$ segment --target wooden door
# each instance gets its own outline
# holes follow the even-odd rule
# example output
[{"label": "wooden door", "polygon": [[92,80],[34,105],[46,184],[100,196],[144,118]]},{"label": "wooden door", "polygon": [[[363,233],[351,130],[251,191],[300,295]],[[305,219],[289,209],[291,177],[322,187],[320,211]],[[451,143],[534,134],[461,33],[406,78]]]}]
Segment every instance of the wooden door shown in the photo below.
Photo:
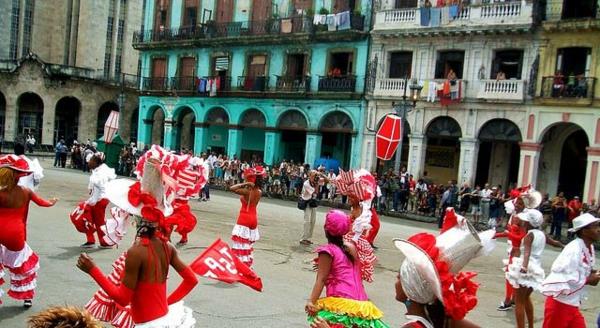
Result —
[{"label": "wooden door", "polygon": [[265,76],[266,62],[266,56],[262,55],[254,55],[249,57],[248,70],[248,77],[250,77]]},{"label": "wooden door", "polygon": [[215,21],[219,23],[226,23],[231,22],[233,21],[233,17],[234,1],[236,0],[217,0],[217,7]]},{"label": "wooden door", "polygon": [[294,10],[294,14],[298,14],[300,11],[305,14],[310,9],[312,9],[313,5],[313,1],[311,0],[294,0],[293,3]]},{"label": "wooden door", "polygon": [[165,58],[154,58],[152,61],[152,80],[151,86],[153,90],[159,90],[164,88],[165,84],[167,73],[167,67]]},{"label": "wooden door", "polygon": [[198,19],[198,0],[185,0],[184,7],[183,18],[183,22],[182,26],[185,27],[191,27],[196,26]]},{"label": "wooden door", "polygon": [[272,0],[252,0],[252,10],[251,21],[266,21],[272,17]]},{"label": "wooden door", "polygon": [[194,57],[183,57],[182,59],[181,57],[180,68],[180,76],[183,77],[191,77],[195,76],[195,72],[196,60]]},{"label": "wooden door", "polygon": [[351,0],[335,0],[333,9],[333,13],[335,14],[347,11],[354,11],[355,1]]},{"label": "wooden door", "polygon": [[154,31],[162,31],[169,28],[170,20],[170,0],[156,0],[155,4],[155,8]]}]

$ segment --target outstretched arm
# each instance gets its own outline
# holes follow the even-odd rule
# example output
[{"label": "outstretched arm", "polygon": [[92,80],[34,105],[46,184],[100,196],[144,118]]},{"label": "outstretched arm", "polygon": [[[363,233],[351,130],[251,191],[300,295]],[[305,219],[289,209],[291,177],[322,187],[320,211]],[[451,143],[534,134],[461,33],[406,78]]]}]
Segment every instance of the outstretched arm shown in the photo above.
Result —
[{"label": "outstretched arm", "polygon": [[178,256],[177,252],[174,247],[170,245],[172,257],[171,258],[171,264],[183,279],[181,283],[168,297],[167,301],[169,305],[179,302],[182,299],[198,284],[198,280],[194,272],[184,263],[181,260]]},{"label": "outstretched arm", "polygon": [[50,207],[54,205],[55,205],[58,200],[58,198],[53,198],[49,200],[47,200],[39,196],[34,192],[28,189],[30,198],[33,202],[39,206],[44,207]]},{"label": "outstretched arm", "polygon": [[94,263],[90,257],[84,253],[80,255],[77,265],[81,270],[89,274],[106,293],[118,304],[123,307],[129,305],[133,296],[133,291],[137,283],[137,275],[141,261],[136,257],[128,253],[128,256],[125,263],[125,276],[119,286],[117,286],[110,281]]}]

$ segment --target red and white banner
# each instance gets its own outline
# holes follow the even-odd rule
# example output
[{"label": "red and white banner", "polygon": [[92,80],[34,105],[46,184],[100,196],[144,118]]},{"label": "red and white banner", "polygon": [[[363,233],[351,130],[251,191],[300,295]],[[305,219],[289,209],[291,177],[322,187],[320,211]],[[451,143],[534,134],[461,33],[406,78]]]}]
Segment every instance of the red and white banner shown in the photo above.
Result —
[{"label": "red and white banner", "polygon": [[197,258],[190,264],[190,268],[196,273],[201,276],[212,279],[224,282],[229,284],[239,282],[248,286],[257,291],[262,291],[262,282],[260,277],[236,257],[232,253],[228,244],[218,239],[210,246]]},{"label": "red and white banner", "polygon": [[119,112],[115,111],[111,111],[111,112],[104,126],[104,133],[103,135],[105,143],[107,144],[111,143],[119,128]]},{"label": "red and white banner", "polygon": [[401,133],[402,133],[402,121],[399,116],[392,114],[388,114],[384,119],[379,128],[376,135],[376,157],[383,160],[390,160],[394,154],[399,145]]}]

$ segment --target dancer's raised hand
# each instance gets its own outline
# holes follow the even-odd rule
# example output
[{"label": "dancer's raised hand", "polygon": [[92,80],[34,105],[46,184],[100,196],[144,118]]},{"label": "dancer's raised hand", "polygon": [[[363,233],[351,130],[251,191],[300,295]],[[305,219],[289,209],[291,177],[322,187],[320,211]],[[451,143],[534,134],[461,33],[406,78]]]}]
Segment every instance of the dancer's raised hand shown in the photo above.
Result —
[{"label": "dancer's raised hand", "polygon": [[89,274],[89,273],[94,266],[95,268],[95,264],[90,256],[86,253],[81,253],[77,263],[77,267],[84,272]]}]

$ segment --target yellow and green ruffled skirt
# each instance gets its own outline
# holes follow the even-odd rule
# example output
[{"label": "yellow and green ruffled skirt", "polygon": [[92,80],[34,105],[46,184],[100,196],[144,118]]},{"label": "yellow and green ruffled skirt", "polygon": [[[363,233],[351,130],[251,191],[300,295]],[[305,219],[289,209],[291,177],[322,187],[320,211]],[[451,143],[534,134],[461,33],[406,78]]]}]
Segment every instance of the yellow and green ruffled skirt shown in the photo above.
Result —
[{"label": "yellow and green ruffled skirt", "polygon": [[359,327],[360,328],[388,328],[390,327],[381,320],[383,316],[383,312],[376,307],[371,301],[359,301],[345,298],[335,297],[326,297],[318,300],[316,306],[320,309],[316,316],[309,316],[308,320],[311,324],[317,316],[332,324],[337,324],[349,328]]}]

